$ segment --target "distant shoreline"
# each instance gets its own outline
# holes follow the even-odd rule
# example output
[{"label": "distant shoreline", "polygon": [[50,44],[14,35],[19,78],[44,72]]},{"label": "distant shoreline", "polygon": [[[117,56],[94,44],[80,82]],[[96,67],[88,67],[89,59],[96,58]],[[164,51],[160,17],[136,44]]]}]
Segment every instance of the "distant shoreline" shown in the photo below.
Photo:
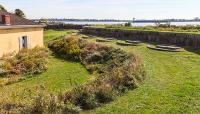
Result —
[{"label": "distant shoreline", "polygon": [[[49,23],[62,23],[66,24],[79,25],[124,25],[126,23],[128,22],[109,22],[105,21],[107,22],[103,21],[51,21],[53,22],[49,21]],[[170,22],[170,25],[181,26],[192,25],[196,26],[194,25],[200,25],[200,21],[195,22],[195,21],[190,22],[192,21],[188,22]],[[130,23],[134,26],[155,26],[156,24],[156,22],[132,22]],[[161,24],[168,24],[168,22],[158,22]]]},{"label": "distant shoreline", "polygon": [[[127,22],[134,23],[154,23],[158,22],[162,23],[173,22],[200,22],[200,19],[196,20],[192,19],[193,20],[189,19],[191,20],[187,19],[172,19],[156,20],[111,20],[107,19],[103,20],[93,19],[47,19],[47,21],[52,22],[125,22],[129,23]],[[34,21],[38,21],[41,19],[31,19]]]}]

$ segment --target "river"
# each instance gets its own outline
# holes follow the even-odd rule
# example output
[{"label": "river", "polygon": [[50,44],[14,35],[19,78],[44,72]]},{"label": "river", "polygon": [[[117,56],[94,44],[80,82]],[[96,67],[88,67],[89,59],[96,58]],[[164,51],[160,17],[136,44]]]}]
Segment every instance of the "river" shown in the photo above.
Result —
[{"label": "river", "polygon": [[[69,24],[83,25],[87,24],[92,25],[115,25],[120,24],[124,24],[127,22],[87,22],[79,21],[81,22],[75,21],[64,21],[64,23]],[[183,26],[186,25],[200,25],[200,22],[171,22],[171,25]],[[138,23],[132,23],[133,26],[149,26],[147,25],[153,26],[156,24],[154,23],[146,23],[138,22],[140,23],[136,22]]]}]

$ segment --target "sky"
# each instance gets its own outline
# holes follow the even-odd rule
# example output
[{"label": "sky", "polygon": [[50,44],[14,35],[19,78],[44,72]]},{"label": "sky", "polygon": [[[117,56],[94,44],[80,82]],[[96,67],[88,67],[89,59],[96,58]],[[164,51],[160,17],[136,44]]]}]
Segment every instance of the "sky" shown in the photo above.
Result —
[{"label": "sky", "polygon": [[25,13],[27,18],[33,19],[38,18],[69,18],[86,19],[84,18],[91,19],[130,19],[130,20],[134,18],[139,19],[169,19],[173,18],[182,19],[191,19],[195,17],[200,17],[200,0],[0,0],[0,4],[1,4],[9,11],[14,11],[14,9],[18,8],[22,9]]}]

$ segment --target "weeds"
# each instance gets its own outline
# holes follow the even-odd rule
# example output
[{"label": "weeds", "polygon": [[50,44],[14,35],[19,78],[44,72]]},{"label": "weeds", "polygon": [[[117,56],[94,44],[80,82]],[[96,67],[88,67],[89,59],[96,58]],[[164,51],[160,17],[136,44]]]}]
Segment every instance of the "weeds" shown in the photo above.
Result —
[{"label": "weeds", "polygon": [[17,54],[16,55],[4,56],[3,59],[3,64],[1,64],[0,69],[1,69],[0,76],[5,77],[13,75],[31,74],[39,74],[47,70],[47,62],[46,58],[48,57],[48,50],[44,49],[46,48],[41,48],[37,47],[33,49],[25,49],[21,51]]},{"label": "weeds", "polygon": [[[77,37],[70,37],[68,38],[64,38],[60,40],[54,41],[49,44],[49,48],[54,51],[58,54],[66,54],[65,56],[71,57],[68,53],[61,53],[63,52],[67,52],[63,50],[63,45],[67,45],[71,44],[79,46],[81,50],[77,56],[79,57],[79,61],[86,67],[89,72],[93,73],[97,73],[98,76],[93,80],[84,85],[81,85],[65,93],[62,97],[65,103],[71,103],[79,107],[84,110],[93,109],[100,106],[105,103],[110,102],[114,100],[116,96],[120,95],[126,92],[127,90],[137,88],[141,83],[144,79],[145,73],[142,66],[140,58],[136,55],[127,53],[120,49],[116,49],[105,45],[88,42],[86,40],[80,39]],[[69,49],[72,50],[74,49]]]},{"label": "weeds", "polygon": [[68,59],[79,61],[92,73],[96,72],[97,74],[96,78],[83,85],[79,85],[72,89],[56,96],[51,94],[46,94],[39,92],[39,94],[33,99],[33,103],[23,108],[22,112],[24,112],[32,114],[36,113],[40,114],[49,113],[78,113],[82,110],[88,110],[93,109],[111,101],[115,100],[116,96],[123,95],[127,91],[131,89],[137,88],[142,82],[144,80],[145,74],[140,58],[137,55],[128,53],[120,49],[116,49],[112,47],[107,46],[94,43],[86,42],[88,41],[74,37],[71,37],[55,40],[49,43],[49,47],[55,54]]}]

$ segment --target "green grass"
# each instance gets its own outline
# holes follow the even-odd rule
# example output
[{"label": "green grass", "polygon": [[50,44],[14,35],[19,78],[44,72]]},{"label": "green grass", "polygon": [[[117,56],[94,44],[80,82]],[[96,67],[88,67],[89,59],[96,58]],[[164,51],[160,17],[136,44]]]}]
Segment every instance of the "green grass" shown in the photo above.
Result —
[{"label": "green grass", "polygon": [[[180,53],[156,51],[146,48],[146,44],[139,46],[120,46],[116,45],[116,40],[111,43],[105,43],[111,45],[118,48],[121,48],[129,52],[135,52],[139,54],[142,58],[144,62],[147,73],[147,77],[143,85],[138,88],[134,90],[129,92],[123,96],[118,98],[117,100],[111,103],[104,106],[91,111],[82,112],[82,113],[107,114],[150,114],[154,113],[165,114],[176,114],[180,113],[191,114],[200,114],[200,55],[197,53],[187,52],[178,52]],[[96,41],[93,38],[92,41]]]},{"label": "green grass", "polygon": [[110,26],[100,25],[96,25],[98,26],[93,26],[91,27],[98,28],[102,28],[111,29],[115,29],[119,30],[117,29],[124,30],[137,30],[141,31],[156,32],[166,32],[181,33],[185,33],[196,34],[200,34],[200,32],[199,28],[194,28],[186,29],[182,27],[174,27],[176,28],[172,27],[171,28],[167,27],[169,28],[157,27],[149,26],[143,27],[131,26],[133,27],[118,26]]},{"label": "green grass", "polygon": [[65,34],[69,34],[76,33],[78,31],[76,30],[47,30],[45,31],[44,32],[44,42],[47,42],[52,40],[53,39],[63,36],[67,35]]},{"label": "green grass", "polygon": [[[129,52],[135,52],[139,54],[144,62],[147,73],[147,77],[143,85],[136,89],[128,92],[124,96],[118,97],[115,101],[94,110],[82,112],[82,113],[101,114],[155,114],[159,113],[160,114],[190,114],[200,114],[200,54],[186,51],[177,53],[157,51],[146,48],[146,44],[139,46],[119,46],[115,44],[116,40],[111,42],[106,44],[114,46],[114,47],[121,48]],[[90,78],[88,73],[82,65],[78,63],[68,62],[54,57],[50,57],[49,62],[49,67],[48,71],[36,77],[28,78],[24,81],[0,88],[0,97],[2,98],[6,97],[13,98],[13,97],[23,99],[19,96],[22,96],[27,93],[28,89],[32,90],[36,89],[38,85],[43,85],[49,93],[50,92],[57,93],[73,87],[70,83],[69,79],[75,80],[80,83],[84,83]],[[67,33],[67,31],[56,31],[50,30],[45,32],[45,41],[51,40],[59,36]],[[95,41],[95,39],[91,39],[91,41]],[[68,32],[69,35],[72,32]]]},{"label": "green grass", "polygon": [[[0,100],[7,98],[10,99],[19,99],[20,101],[24,101],[29,100],[28,96],[29,92],[33,93],[34,95],[37,90],[38,87],[40,86],[44,87],[46,92],[52,93],[56,93],[64,91],[69,89],[75,86],[75,81],[79,84],[85,83],[89,78],[89,74],[85,68],[79,63],[71,62],[57,58],[53,56],[50,56],[48,65],[48,69],[45,73],[38,75],[30,76],[28,75],[26,76],[31,78],[26,78],[23,81],[9,85],[2,87],[0,87]],[[48,30],[50,31],[45,31],[45,39],[51,40],[57,37],[67,33],[70,35],[71,31],[58,31]],[[53,35],[55,32],[55,36]]]}]

